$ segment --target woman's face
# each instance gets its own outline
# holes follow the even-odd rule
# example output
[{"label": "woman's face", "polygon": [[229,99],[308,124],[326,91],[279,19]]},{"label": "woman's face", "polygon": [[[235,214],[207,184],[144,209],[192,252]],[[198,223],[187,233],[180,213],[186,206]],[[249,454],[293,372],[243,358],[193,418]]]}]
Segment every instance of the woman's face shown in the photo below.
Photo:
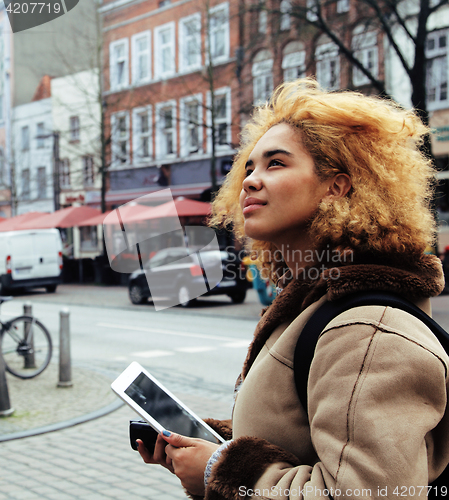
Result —
[{"label": "woman's face", "polygon": [[242,185],[240,204],[245,221],[244,226],[245,234],[254,239],[272,242],[280,249],[283,244],[292,247],[302,246],[307,239],[307,224],[315,213],[320,202],[329,191],[330,181],[321,181],[315,171],[313,159],[303,146],[299,132],[294,130],[290,125],[283,123],[274,126],[263,135],[252,151],[246,165],[246,177]]}]

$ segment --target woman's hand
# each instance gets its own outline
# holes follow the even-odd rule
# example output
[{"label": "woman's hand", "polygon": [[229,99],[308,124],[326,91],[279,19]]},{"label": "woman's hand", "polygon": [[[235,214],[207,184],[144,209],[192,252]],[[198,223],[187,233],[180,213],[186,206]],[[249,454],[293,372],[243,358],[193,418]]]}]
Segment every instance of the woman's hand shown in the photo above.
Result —
[{"label": "woman's hand", "polygon": [[183,487],[190,493],[194,495],[204,495],[204,474],[207,463],[209,459],[219,446],[206,440],[186,437],[178,434],[170,433],[164,430],[164,434],[159,435],[157,439],[153,455],[151,455],[140,440],[137,440],[139,452],[146,463],[157,463],[165,467],[175,474],[180,480]]}]

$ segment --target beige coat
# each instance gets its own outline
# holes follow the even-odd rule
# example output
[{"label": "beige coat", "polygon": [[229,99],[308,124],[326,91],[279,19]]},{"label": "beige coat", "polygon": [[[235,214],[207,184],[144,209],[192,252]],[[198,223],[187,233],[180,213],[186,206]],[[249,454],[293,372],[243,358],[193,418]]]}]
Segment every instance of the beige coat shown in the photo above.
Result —
[{"label": "beige coat", "polygon": [[[436,478],[449,462],[449,414],[446,410],[449,358],[430,330],[419,320],[400,310],[381,306],[360,307],[345,312],[333,320],[321,334],[310,370],[308,392],[308,416],[298,400],[293,379],[293,353],[298,338],[307,319],[324,300],[332,300],[358,290],[380,289],[398,292],[412,299],[429,313],[430,301],[423,298],[438,294],[442,286],[441,265],[436,257],[424,256],[419,263],[397,266],[376,264],[350,265],[341,268],[339,279],[331,280],[324,275],[314,283],[292,282],[268,309],[259,324],[242,373],[243,382],[238,393],[232,419],[232,443],[223,453],[213,468],[206,493],[206,499],[241,499],[246,497],[359,499],[364,498],[426,498],[428,484]],[[226,422],[216,423],[215,427],[224,433]]]}]

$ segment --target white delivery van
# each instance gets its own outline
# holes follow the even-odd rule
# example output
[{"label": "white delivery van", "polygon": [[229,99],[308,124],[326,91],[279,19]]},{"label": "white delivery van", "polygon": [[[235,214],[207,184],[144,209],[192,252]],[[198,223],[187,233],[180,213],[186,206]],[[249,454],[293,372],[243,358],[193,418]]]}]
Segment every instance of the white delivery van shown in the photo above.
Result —
[{"label": "white delivery van", "polygon": [[23,288],[32,288],[45,287],[48,292],[54,292],[62,280],[62,243],[60,234],[58,229],[42,229],[40,230],[28,230],[0,232],[0,294],[5,295],[14,289]]}]

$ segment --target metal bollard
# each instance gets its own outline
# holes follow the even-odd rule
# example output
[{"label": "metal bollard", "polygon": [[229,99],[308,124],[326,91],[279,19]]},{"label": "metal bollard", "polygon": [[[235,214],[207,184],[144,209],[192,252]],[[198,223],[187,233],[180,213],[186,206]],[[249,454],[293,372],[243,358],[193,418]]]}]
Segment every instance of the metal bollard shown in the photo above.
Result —
[{"label": "metal bollard", "polygon": [[6,376],[6,369],[3,357],[0,351],[0,417],[6,417],[11,415],[14,411],[10,404]]},{"label": "metal bollard", "polygon": [[[32,349],[24,356],[24,368],[36,368],[35,362],[34,349],[34,339],[32,335],[29,339],[29,343]],[[30,302],[26,302],[23,307],[23,314],[28,316],[32,316],[32,305]],[[33,326],[31,325],[33,324],[27,323],[24,326],[25,330],[23,333],[23,337],[24,339],[28,338],[29,329]]]},{"label": "metal bollard", "polygon": [[68,308],[64,308],[60,312],[59,359],[59,381],[57,385],[59,387],[71,387],[73,384],[71,378],[71,365],[70,342],[70,327],[69,318],[70,314]]}]

